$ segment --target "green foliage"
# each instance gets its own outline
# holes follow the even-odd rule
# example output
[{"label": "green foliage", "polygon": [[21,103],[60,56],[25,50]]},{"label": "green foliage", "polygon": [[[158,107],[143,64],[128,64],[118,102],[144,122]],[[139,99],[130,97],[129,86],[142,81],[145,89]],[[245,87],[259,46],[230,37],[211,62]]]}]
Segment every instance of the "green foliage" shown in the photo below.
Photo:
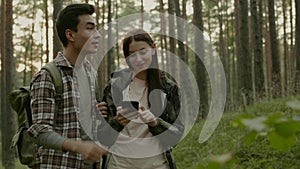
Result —
[{"label": "green foliage", "polygon": [[292,98],[284,98],[261,103],[247,107],[245,112],[232,112],[224,114],[218,127],[210,139],[206,142],[202,144],[197,142],[201,130],[204,122],[196,123],[190,132],[174,150],[176,160],[179,169],[201,169],[240,168],[254,169],[267,168],[277,169],[286,168],[297,168],[300,164],[300,124],[296,117],[299,116],[299,110],[292,108],[288,104]]},{"label": "green foliage", "polygon": [[236,118],[233,122],[232,125],[236,127],[240,127],[248,129],[250,132],[246,135],[245,140],[246,144],[249,144],[255,141],[256,136],[261,135],[266,136],[272,147],[278,150],[284,151],[288,151],[290,148],[296,144],[297,134],[300,130],[300,125],[299,121],[294,120],[291,116],[289,117],[284,116],[281,112],[277,112],[275,113],[271,113],[267,116],[249,117],[244,117],[244,116]]}]

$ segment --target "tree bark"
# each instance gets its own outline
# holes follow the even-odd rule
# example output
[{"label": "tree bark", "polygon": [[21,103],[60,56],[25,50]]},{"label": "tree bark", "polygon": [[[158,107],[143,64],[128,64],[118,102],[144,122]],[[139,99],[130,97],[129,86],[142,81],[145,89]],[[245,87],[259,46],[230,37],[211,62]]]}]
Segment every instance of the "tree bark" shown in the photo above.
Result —
[{"label": "tree bark", "polygon": [[225,20],[224,21],[223,11],[221,10],[226,9],[228,8],[224,6],[223,2],[219,2],[221,3],[218,3],[217,8],[219,12],[218,14],[219,32],[219,51],[222,63],[224,67],[225,74],[227,75],[226,78],[227,89],[226,90],[227,103],[225,109],[229,110],[230,100],[230,76],[229,65],[228,52],[226,49],[228,48],[227,45],[224,32],[225,31],[223,27]]},{"label": "tree bark", "polygon": [[58,52],[62,50],[62,46],[57,33],[56,30],[56,20],[58,16],[59,11],[62,9],[63,0],[53,0],[53,6],[54,4],[53,11],[53,58],[55,58],[56,57]]},{"label": "tree bark", "polygon": [[[177,37],[182,37],[186,36],[184,34],[184,29],[183,27],[184,23],[182,23],[182,16],[180,6],[179,0],[175,0],[175,10],[176,16],[177,32]],[[178,50],[177,54],[179,58],[182,58],[180,59],[187,63],[186,60],[185,51],[185,47],[182,41],[179,40],[179,38],[177,38]]]},{"label": "tree bark", "polygon": [[6,7],[5,12],[5,24],[1,23],[6,26],[4,30],[5,32],[5,55],[2,55],[2,58],[4,58],[4,62],[2,62],[2,76],[4,76],[4,80],[1,85],[5,84],[2,92],[2,102],[4,106],[2,113],[2,119],[6,119],[1,121],[2,127],[1,125],[2,147],[2,165],[6,168],[14,168],[15,165],[14,160],[15,156],[13,151],[10,147],[13,136],[16,131],[16,119],[15,114],[12,110],[8,103],[8,95],[12,90],[14,85],[13,81],[15,68],[13,58],[13,31],[12,26],[13,26],[12,3],[13,2],[9,0],[1,4]]},{"label": "tree bark", "polygon": [[295,2],[297,3],[295,3],[296,9],[296,40],[295,44],[296,50],[296,79],[295,84],[296,82],[295,89],[296,89],[295,91],[297,94],[300,90],[300,0],[296,0]]},{"label": "tree bark", "polygon": [[107,54],[107,77],[110,77],[110,75],[114,70],[114,49],[111,43],[112,43],[112,42],[111,38],[114,37],[112,35],[112,28],[111,24],[112,20],[112,2],[111,0],[107,0],[107,7],[108,11],[107,15],[108,29],[108,37],[110,37],[110,38],[107,38],[107,47],[111,47]]},{"label": "tree bark", "polygon": [[45,22],[46,38],[46,52],[45,50],[46,56],[46,63],[48,63],[50,59],[49,56],[49,21],[48,6],[48,1],[46,0],[42,1],[44,2],[44,6],[45,10],[44,8],[45,14]]},{"label": "tree bark", "polygon": [[268,4],[269,20],[269,30],[271,46],[272,65],[272,76],[271,74],[272,82],[271,89],[272,89],[271,93],[275,98],[280,96],[281,94],[281,80],[280,69],[279,52],[277,44],[277,34],[275,22],[275,19],[274,0],[268,0]]},{"label": "tree bark", "polygon": [[251,67],[252,61],[251,56],[249,52],[249,37],[248,16],[248,2],[244,0],[239,0],[239,6],[240,4],[239,12],[240,16],[239,17],[240,23],[239,28],[240,34],[239,39],[240,37],[239,49],[240,55],[237,56],[238,76],[238,87],[240,94],[241,103],[245,106],[250,104],[253,100],[252,95],[252,78]]},{"label": "tree bark", "polygon": [[[200,116],[198,116],[204,118],[207,116],[209,108],[208,100],[209,100],[208,96],[207,77],[206,70],[203,63],[200,59],[201,57],[203,61],[205,59],[204,42],[203,33],[199,34],[195,34],[195,50],[202,55],[200,56],[195,55],[195,62],[196,78],[199,90],[199,95],[201,98],[200,107],[200,111],[199,109]],[[202,0],[193,0],[193,24],[196,26],[203,32],[203,23],[202,4]]]},{"label": "tree bark", "polygon": [[168,58],[168,53],[163,51],[167,50],[167,43],[166,28],[166,24],[164,5],[163,0],[159,0],[159,4],[160,20],[161,34],[160,36],[161,50],[162,48],[161,53],[161,63],[163,67],[163,70],[165,70],[165,66],[166,66],[165,62],[165,58]]},{"label": "tree bark", "polygon": [[[168,23],[169,35],[169,50],[171,54],[175,54],[176,56],[176,49],[175,51],[176,44],[175,39],[172,37],[175,37],[175,20],[174,15],[175,9],[174,0],[168,0],[168,10],[169,18],[168,16],[169,25]],[[172,56],[168,56],[167,61],[167,68],[168,72],[172,72],[173,73],[175,72],[175,68],[176,64],[172,63],[172,65],[171,66],[171,62],[169,58],[170,57]]]},{"label": "tree bark", "polygon": [[[5,84],[6,76],[5,72],[6,68],[5,66],[6,64],[6,57],[4,57],[5,55],[5,48],[6,44],[4,43],[6,40],[5,33],[6,27],[5,29],[6,21],[6,13],[5,15],[6,7],[6,0],[2,0],[1,3],[1,42],[0,40],[1,46],[1,96],[5,95],[6,87],[6,82]],[[1,118],[0,120],[3,121],[2,119],[6,119],[3,117],[5,117],[4,113],[6,110],[7,103],[6,105],[5,101],[6,103],[6,99],[1,99],[1,110],[0,115],[1,113]],[[5,124],[3,123],[1,123],[1,132],[5,132]],[[5,156],[3,156],[2,155],[1,160],[3,164],[6,159]],[[2,154],[4,154],[6,153],[4,147],[4,145],[2,145]],[[4,134],[2,134],[1,138],[3,141]]]},{"label": "tree bark", "polygon": [[[262,12],[261,7],[262,3],[260,2],[263,0],[251,0],[251,14],[252,40],[253,48],[252,46],[252,51],[254,63],[253,67],[254,69],[254,89],[256,94],[254,97],[259,99],[264,95],[265,89],[264,83],[263,56],[263,47],[262,42],[263,44],[262,37]],[[261,10],[258,10],[258,6],[259,8]]]}]

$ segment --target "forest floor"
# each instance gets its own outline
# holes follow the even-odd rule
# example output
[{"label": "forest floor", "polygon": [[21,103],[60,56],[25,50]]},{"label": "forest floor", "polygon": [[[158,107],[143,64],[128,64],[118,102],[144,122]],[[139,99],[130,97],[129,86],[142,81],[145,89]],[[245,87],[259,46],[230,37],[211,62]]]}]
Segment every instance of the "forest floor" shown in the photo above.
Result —
[{"label": "forest floor", "polygon": [[[245,127],[234,127],[234,122],[242,116],[249,115],[253,117],[260,117],[269,116],[273,114],[280,114],[284,117],[290,118],[297,117],[299,121],[300,114],[300,110],[296,110],[291,108],[286,105],[287,101],[300,98],[289,97],[288,98],[274,99],[276,100],[261,102],[248,107],[243,111],[228,112],[224,113],[218,127],[210,138],[204,143],[200,144],[198,140],[203,124],[201,121],[196,123],[185,138],[181,141],[173,151],[178,169],[222,169],[226,168],[243,169],[258,169],[262,168],[275,169],[288,169],[286,168],[300,169],[300,133],[296,132],[296,144],[285,150],[278,150],[272,147],[270,143],[270,138],[267,133],[261,132],[255,138],[247,142],[247,137],[251,131]],[[16,169],[26,169],[27,167],[20,164],[16,158]],[[0,160],[0,169],[3,169],[2,164]],[[0,150],[0,152],[0,158],[2,155]]]},{"label": "forest floor", "polygon": [[[235,127],[234,123],[242,116],[251,116],[255,119],[262,119],[259,117],[274,116],[280,115],[284,118],[294,118],[296,123],[299,123],[300,111],[287,106],[286,102],[300,98],[288,97],[265,102],[261,102],[246,108],[245,111],[237,112],[239,111],[224,113],[218,127],[210,138],[204,143],[200,144],[198,140],[203,124],[203,122],[196,123],[185,138],[174,149],[174,153],[177,165],[179,169],[222,169],[226,168],[245,169],[286,169],[291,168],[296,169],[300,169],[300,139],[299,124],[296,125],[297,129],[287,128],[287,130],[298,130],[295,133],[295,145],[287,148],[284,141],[278,143],[284,150],[277,150],[271,146],[270,141],[272,138],[269,133],[273,131],[262,131],[250,141],[248,136],[251,131],[245,127]],[[259,122],[252,121],[254,126],[259,126]],[[267,128],[267,130],[272,130],[271,128]],[[275,144],[279,141],[276,139]]]}]

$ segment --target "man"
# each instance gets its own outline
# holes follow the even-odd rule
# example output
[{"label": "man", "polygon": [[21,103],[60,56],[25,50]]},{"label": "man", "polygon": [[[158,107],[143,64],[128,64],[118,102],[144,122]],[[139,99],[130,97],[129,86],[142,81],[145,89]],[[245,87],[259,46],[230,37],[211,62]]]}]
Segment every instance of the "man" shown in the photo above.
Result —
[{"label": "man", "polygon": [[[33,124],[28,131],[34,140],[39,145],[35,168],[77,168],[95,168],[102,155],[106,153],[105,149],[101,147],[92,140],[98,128],[94,126],[97,112],[92,69],[89,63],[81,55],[82,53],[86,54],[96,52],[100,35],[96,29],[96,23],[92,15],[94,12],[94,6],[87,4],[72,4],[63,9],[59,14],[57,20],[56,27],[58,35],[64,47],[64,51],[58,53],[56,58],[53,61],[56,65],[61,73],[63,85],[63,93],[60,102],[54,99],[55,88],[49,72],[43,69],[38,72],[34,77],[31,84],[31,103]],[[55,104],[59,105],[58,112],[55,112]]]}]

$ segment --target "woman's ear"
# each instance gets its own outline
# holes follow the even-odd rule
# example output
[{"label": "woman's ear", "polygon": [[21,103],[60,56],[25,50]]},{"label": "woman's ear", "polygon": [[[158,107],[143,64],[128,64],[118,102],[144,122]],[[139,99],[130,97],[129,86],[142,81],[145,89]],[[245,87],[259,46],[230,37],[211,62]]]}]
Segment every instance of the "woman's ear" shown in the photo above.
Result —
[{"label": "woman's ear", "polygon": [[153,48],[152,51],[152,55],[156,54],[155,53],[156,48],[156,44],[154,43],[150,46]]},{"label": "woman's ear", "polygon": [[156,48],[156,44],[154,42],[151,46],[152,48]]},{"label": "woman's ear", "polygon": [[65,33],[66,37],[68,40],[68,41],[72,42],[76,41],[74,39],[74,35],[72,30],[70,29],[66,29]]}]

